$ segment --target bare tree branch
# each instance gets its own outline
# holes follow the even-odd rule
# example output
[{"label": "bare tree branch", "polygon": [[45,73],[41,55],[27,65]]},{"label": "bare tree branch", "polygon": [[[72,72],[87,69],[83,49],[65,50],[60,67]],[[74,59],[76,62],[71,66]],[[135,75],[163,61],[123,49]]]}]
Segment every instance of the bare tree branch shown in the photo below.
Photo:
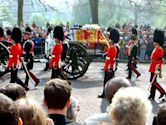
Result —
[{"label": "bare tree branch", "polygon": [[40,0],[39,1],[43,6],[46,11],[47,11],[47,8],[44,3]]}]

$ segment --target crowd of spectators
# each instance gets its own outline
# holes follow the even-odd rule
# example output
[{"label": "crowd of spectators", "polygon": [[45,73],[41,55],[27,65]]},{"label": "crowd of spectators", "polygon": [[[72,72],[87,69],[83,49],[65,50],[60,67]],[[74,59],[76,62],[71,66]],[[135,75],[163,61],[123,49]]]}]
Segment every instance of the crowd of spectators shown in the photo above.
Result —
[{"label": "crowd of spectators", "polygon": [[[153,49],[153,36],[154,28],[149,25],[141,25],[139,26],[135,25],[134,27],[136,28],[138,33],[137,37],[138,43],[138,50],[137,55],[143,60],[149,60],[150,58],[151,53]],[[120,39],[119,43],[120,47],[120,51],[119,56],[120,59],[127,58],[126,54],[127,46],[128,43],[130,39],[131,34],[131,30],[133,26],[131,23],[126,24],[120,25],[118,24],[114,26],[110,26],[116,28],[119,30],[121,36]],[[165,35],[166,33],[166,27],[164,27]]]},{"label": "crowd of spectators", "polygon": [[[72,90],[70,85],[64,80],[57,78],[55,79],[49,80],[46,84],[44,88],[44,94],[43,105],[42,105],[32,98],[27,96],[25,91],[23,87],[17,84],[7,84],[0,88],[0,123],[6,125],[81,125],[77,121],[77,111],[79,110],[78,101],[73,97],[71,97],[71,92]],[[152,105],[148,99],[144,91],[137,87],[131,87],[130,81],[125,78],[120,77],[116,77],[108,81],[105,87],[105,92],[106,98],[110,104],[109,105],[106,112],[98,114],[94,114],[85,119],[83,122],[84,125],[146,125],[147,121],[150,117],[152,110]],[[156,116],[154,117],[152,125],[166,125],[165,115],[166,117],[166,105],[163,105],[160,109]]]},{"label": "crowd of spectators", "polygon": [[[135,25],[134,27],[136,28],[138,32],[138,37],[137,35],[138,41],[138,57],[143,60],[149,60],[150,58],[151,53],[153,49],[153,36],[154,28],[149,25],[141,25],[139,26]],[[32,40],[34,41],[35,45],[35,49],[34,51],[35,55],[39,55],[44,54],[44,44],[48,34],[48,30],[49,28],[55,26],[47,22],[47,23],[45,27],[39,27],[34,21],[31,26],[27,23],[23,24],[20,25],[20,29],[23,31],[24,31],[26,27],[30,26],[32,30]],[[128,46],[127,45],[130,39],[131,34],[131,30],[133,26],[131,23],[124,23],[123,25],[115,24],[117,25],[113,25],[109,26],[118,29],[120,33],[120,39],[119,43],[120,49],[119,58],[121,59],[125,59],[127,58],[126,51]],[[62,24],[65,30],[63,31],[68,31],[71,27],[69,26],[69,22],[67,22],[66,26]],[[11,28],[7,27],[3,30],[7,30],[6,31]],[[166,27],[164,27],[164,31],[166,32]],[[101,45],[100,48],[101,49],[102,49]],[[106,29],[108,28],[103,28]],[[70,36],[69,37],[70,39]]]}]

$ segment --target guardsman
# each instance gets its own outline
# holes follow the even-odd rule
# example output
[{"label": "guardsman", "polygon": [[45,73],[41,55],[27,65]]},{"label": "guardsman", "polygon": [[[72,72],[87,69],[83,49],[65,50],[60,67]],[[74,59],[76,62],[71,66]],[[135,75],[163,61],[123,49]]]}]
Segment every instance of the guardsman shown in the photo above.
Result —
[{"label": "guardsman", "polygon": [[157,76],[162,77],[161,73],[162,69],[162,67],[164,56],[164,51],[162,47],[163,47],[164,39],[164,32],[162,30],[156,29],[154,32],[154,36],[153,41],[154,47],[155,47],[152,53],[151,54],[151,59],[149,71],[151,74],[150,78],[151,86],[149,99],[152,100],[154,100],[155,96],[156,88],[160,93],[159,99],[160,98],[161,98],[165,95],[165,90],[161,87],[157,81]]},{"label": "guardsman", "polygon": [[3,42],[4,40],[4,31],[2,27],[0,27],[0,42]]},{"label": "guardsman", "polygon": [[107,51],[105,62],[104,67],[104,71],[105,73],[104,78],[103,91],[101,95],[98,95],[99,98],[104,98],[105,96],[105,94],[104,89],[106,84],[108,80],[112,79],[114,77],[114,73],[116,68],[116,63],[115,65],[116,61],[117,53],[118,52],[116,44],[117,43],[119,42],[119,36],[120,36],[118,31],[115,29],[111,29],[109,39],[110,37],[110,46]]},{"label": "guardsman", "polygon": [[131,79],[132,75],[132,71],[134,71],[137,75],[136,79],[137,78],[140,76],[140,73],[136,70],[137,66],[136,68],[137,58],[137,48],[138,50],[137,41],[137,30],[134,28],[132,28],[132,32],[131,39],[129,42],[130,43],[129,46],[127,54],[128,54],[128,75],[127,79]]},{"label": "guardsman", "polygon": [[10,53],[8,63],[8,68],[11,72],[11,79],[10,83],[15,83],[16,81],[16,83],[21,85],[22,86],[27,90],[29,90],[28,86],[21,81],[18,77],[17,75],[18,69],[19,64],[22,56],[22,48],[20,44],[20,43],[22,39],[22,33],[20,29],[18,28],[14,28],[12,32],[11,38],[12,40],[13,45],[12,45],[10,49]]},{"label": "guardsman", "polygon": [[[24,32],[23,39],[23,43],[24,41],[23,46],[23,51],[24,61],[26,62],[26,66],[28,70],[32,70],[33,69],[34,57],[34,43],[31,39],[31,28],[30,27],[26,27]],[[25,84],[28,86],[29,78],[30,77],[26,74]]]},{"label": "guardsman", "polygon": [[63,49],[62,43],[64,40],[64,34],[63,30],[61,26],[56,26],[55,29],[54,27],[53,36],[55,40],[56,45],[54,46],[51,57],[50,64],[51,65],[49,65],[52,70],[51,79],[60,77],[60,73],[61,63],[60,65],[61,61],[61,56]]}]

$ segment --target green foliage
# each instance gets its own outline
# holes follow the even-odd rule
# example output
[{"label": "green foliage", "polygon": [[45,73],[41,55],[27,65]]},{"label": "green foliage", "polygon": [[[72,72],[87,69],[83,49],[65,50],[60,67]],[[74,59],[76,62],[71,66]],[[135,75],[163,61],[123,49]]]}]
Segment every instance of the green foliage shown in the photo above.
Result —
[{"label": "green foliage", "polygon": [[85,1],[79,1],[76,3],[75,4],[73,8],[73,11],[72,14],[73,12],[72,16],[73,14],[73,19],[71,23],[74,24],[82,24],[80,25],[89,24],[91,21],[90,6],[88,1],[84,0]]},{"label": "green foliage", "polygon": [[0,5],[0,21],[2,21],[2,23],[9,24],[13,24],[13,22],[12,17],[8,10],[10,10],[8,8],[3,6],[4,5]]},{"label": "green foliage", "polygon": [[62,19],[59,17],[57,17],[51,20],[51,24],[56,25],[58,25],[63,24]]},{"label": "green foliage", "polygon": [[34,23],[32,22],[34,21],[37,25],[42,27],[46,25],[47,21],[47,19],[45,18],[46,17],[41,14],[37,13],[33,13],[32,15],[31,13],[31,16],[29,20],[30,24]]}]

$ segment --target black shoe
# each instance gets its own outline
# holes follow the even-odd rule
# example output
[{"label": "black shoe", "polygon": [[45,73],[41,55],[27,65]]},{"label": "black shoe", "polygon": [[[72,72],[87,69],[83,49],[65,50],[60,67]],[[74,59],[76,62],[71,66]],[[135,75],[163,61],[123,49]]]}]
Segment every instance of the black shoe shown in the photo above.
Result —
[{"label": "black shoe", "polygon": [[149,96],[148,98],[150,101],[154,101],[154,97]]},{"label": "black shoe", "polygon": [[158,99],[162,98],[165,94],[166,93],[162,93],[162,95],[161,93]]},{"label": "black shoe", "polygon": [[35,83],[35,87],[39,84],[40,80],[39,80]]},{"label": "black shoe", "polygon": [[25,86],[23,86],[26,91],[29,91],[29,87]]},{"label": "black shoe", "polygon": [[105,98],[105,95],[104,94],[100,94],[99,96],[98,94],[98,98]]},{"label": "black shoe", "polygon": [[126,79],[131,80],[131,78],[127,77],[126,78]]},{"label": "black shoe", "polygon": [[142,75],[139,75],[141,74],[137,75],[136,79]]},{"label": "black shoe", "polygon": [[44,68],[43,71],[48,71],[50,69],[48,68]]}]

